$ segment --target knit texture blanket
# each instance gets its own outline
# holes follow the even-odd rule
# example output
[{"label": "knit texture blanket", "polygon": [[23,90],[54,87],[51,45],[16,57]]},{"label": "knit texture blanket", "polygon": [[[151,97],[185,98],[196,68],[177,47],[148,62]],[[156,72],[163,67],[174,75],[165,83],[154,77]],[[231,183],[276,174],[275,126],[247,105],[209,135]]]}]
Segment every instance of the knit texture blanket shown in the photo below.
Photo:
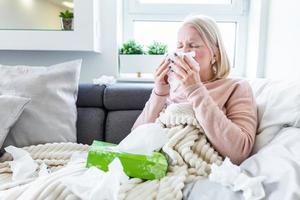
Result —
[{"label": "knit texture blanket", "polygon": [[[169,165],[167,174],[163,179],[146,181],[136,178],[132,178],[125,184],[121,185],[118,196],[120,200],[149,199],[157,199],[161,200],[174,199],[182,199],[183,195],[182,191],[186,184],[199,179],[207,177],[210,173],[212,163],[221,164],[223,159],[212,147],[207,140],[201,127],[195,117],[192,106],[186,102],[179,104],[172,104],[162,111],[156,121],[158,123],[167,130],[169,140],[163,147],[161,151],[166,155]],[[45,199],[49,200],[54,199],[79,199],[76,195],[71,192],[66,186],[61,183],[61,179],[67,176],[79,175],[86,171],[84,165],[77,164],[70,166],[67,165],[73,152],[87,152],[88,145],[77,144],[73,143],[55,143],[25,147],[23,149],[29,152],[32,158],[40,164],[45,163],[52,172],[50,175],[40,178],[31,178],[20,181],[12,181],[12,174],[8,161],[12,160],[11,156],[7,153],[0,158],[0,194],[5,191],[8,194],[6,199],[23,199],[30,200]]]}]

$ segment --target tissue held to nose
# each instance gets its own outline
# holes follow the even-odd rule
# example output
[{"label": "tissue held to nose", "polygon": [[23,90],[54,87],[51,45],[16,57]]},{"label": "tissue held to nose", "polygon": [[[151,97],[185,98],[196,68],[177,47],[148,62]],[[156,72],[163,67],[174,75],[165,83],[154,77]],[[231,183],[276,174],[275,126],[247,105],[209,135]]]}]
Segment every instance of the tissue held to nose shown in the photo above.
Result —
[{"label": "tissue held to nose", "polygon": [[192,67],[193,67],[198,71],[200,70],[200,66],[198,62],[194,59],[196,55],[195,51],[190,51],[192,52],[185,52],[187,53],[181,52],[172,52],[167,54],[166,59],[171,59],[169,60],[175,61],[176,59],[175,53],[176,54],[181,57],[186,56],[186,57],[192,65]]},{"label": "tissue held to nose", "polygon": [[[199,64],[194,58],[196,54],[195,51],[190,51],[192,52],[183,53],[185,52],[172,52],[167,54],[166,59],[169,59],[175,61],[175,53],[179,56],[183,57],[185,55],[186,57],[190,62],[197,71],[200,71],[200,66]],[[180,82],[176,79],[172,73],[172,67],[171,67],[168,73],[168,83],[169,81],[171,91],[175,91],[179,86]]]}]

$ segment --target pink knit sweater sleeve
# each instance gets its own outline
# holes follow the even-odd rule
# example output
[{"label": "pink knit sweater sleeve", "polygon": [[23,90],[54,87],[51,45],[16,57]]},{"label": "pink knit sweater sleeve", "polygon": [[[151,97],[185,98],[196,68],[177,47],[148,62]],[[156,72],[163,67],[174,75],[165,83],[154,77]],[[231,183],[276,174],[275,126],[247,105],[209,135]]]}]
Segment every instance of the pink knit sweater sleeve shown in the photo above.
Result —
[{"label": "pink knit sweater sleeve", "polygon": [[234,87],[225,105],[226,113],[223,112],[214,101],[203,84],[199,84],[188,87],[184,91],[188,101],[192,103],[196,117],[203,129],[208,139],[215,149],[224,157],[229,157],[232,162],[236,164],[239,164],[248,157],[251,152],[255,139],[257,124],[257,109],[250,85],[247,81],[239,81]]},{"label": "pink knit sweater sleeve", "polygon": [[149,99],[146,103],[144,108],[142,112],[137,119],[134,124],[132,128],[132,130],[136,128],[138,126],[143,124],[148,123],[154,122],[159,115],[160,111],[161,112],[165,105],[166,100],[168,96],[169,95],[161,96],[157,95],[153,88],[151,95]]}]

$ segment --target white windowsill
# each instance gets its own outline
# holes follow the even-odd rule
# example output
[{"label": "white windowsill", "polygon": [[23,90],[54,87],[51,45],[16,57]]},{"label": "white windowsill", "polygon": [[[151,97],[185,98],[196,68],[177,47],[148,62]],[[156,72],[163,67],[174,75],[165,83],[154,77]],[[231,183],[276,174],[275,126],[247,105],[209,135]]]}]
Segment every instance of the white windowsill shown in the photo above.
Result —
[{"label": "white windowsill", "polygon": [[153,83],[154,81],[154,79],[152,78],[123,78],[119,77],[118,79],[117,77],[117,82],[128,82],[143,83],[141,82]]}]

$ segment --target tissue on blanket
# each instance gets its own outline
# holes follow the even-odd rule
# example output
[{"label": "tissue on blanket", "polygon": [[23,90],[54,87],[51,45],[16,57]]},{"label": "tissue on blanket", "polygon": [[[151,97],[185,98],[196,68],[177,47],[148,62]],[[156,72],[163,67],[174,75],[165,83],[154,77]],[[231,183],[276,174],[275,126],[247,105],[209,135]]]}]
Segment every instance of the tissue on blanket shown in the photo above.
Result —
[{"label": "tissue on blanket", "polygon": [[102,171],[95,167],[92,167],[82,174],[77,176],[73,176],[62,180],[62,183],[68,187],[73,193],[79,197],[84,200],[107,200],[105,199],[117,200],[118,194],[120,188],[120,184],[126,183],[128,180],[128,178],[123,171],[122,165],[119,159],[116,158],[110,163],[108,172],[106,173]]},{"label": "tissue on blanket", "polygon": [[265,197],[265,194],[264,189],[262,185],[262,181],[266,178],[262,176],[254,177],[250,177],[243,172],[242,172],[240,167],[231,163],[229,159],[229,158],[226,157],[223,163],[219,166],[215,164],[212,164],[211,169],[211,173],[209,176],[209,180],[222,184],[222,185],[230,187],[233,191],[237,191],[241,190],[245,199],[246,200],[257,200],[261,199]]},{"label": "tissue on blanket", "polygon": [[128,135],[115,147],[114,147],[116,151],[124,152],[128,153],[137,154],[147,155],[151,156],[153,152],[153,151],[161,149],[163,146],[168,140],[167,134],[165,130],[159,124],[153,123],[147,123],[149,124],[144,124],[139,126],[136,128]]},{"label": "tissue on blanket", "polygon": [[124,171],[128,176],[138,178],[150,180],[154,179],[158,179],[164,177],[166,173],[168,166],[167,160],[166,160],[165,156],[158,152],[154,152],[151,156],[135,154],[128,153],[122,152],[117,151],[110,147],[115,146],[115,145],[110,143],[98,141],[94,141],[92,145],[90,146],[86,165],[88,167],[94,166],[99,168],[104,171],[108,171],[108,166],[114,158],[118,157],[121,161]]},{"label": "tissue on blanket", "polygon": [[10,145],[4,149],[13,156],[13,161],[10,161],[9,164],[11,168],[12,172],[12,181],[19,181],[24,180],[30,178],[41,176],[49,175],[50,171],[49,172],[48,167],[45,163],[41,163],[39,167],[36,161],[34,161],[28,152],[20,148],[15,147]]},{"label": "tissue on blanket", "polygon": [[12,176],[12,180],[14,181],[19,180],[23,180],[31,177],[34,176],[38,167],[38,164],[33,160],[28,152],[22,149],[13,146],[9,146],[5,148],[6,152],[10,153],[12,155],[13,159],[13,161],[10,161],[9,164],[13,173]]}]

